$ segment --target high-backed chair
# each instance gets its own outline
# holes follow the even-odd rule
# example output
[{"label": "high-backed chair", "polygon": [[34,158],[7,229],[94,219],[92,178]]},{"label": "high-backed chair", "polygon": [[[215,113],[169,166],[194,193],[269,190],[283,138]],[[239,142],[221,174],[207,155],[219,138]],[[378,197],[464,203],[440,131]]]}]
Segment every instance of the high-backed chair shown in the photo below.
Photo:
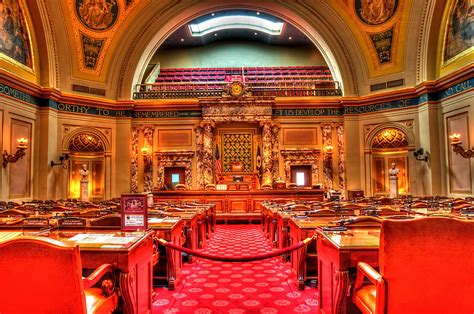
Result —
[{"label": "high-backed chair", "polygon": [[[381,227],[379,261],[380,271],[376,270],[364,262],[359,262],[357,276],[354,288],[353,301],[363,313],[474,313],[474,304],[473,300],[474,288],[474,221],[464,221],[457,219],[433,217],[405,220],[384,220]],[[363,278],[368,278],[370,283],[365,282]]]},{"label": "high-backed chair", "polygon": [[112,313],[116,307],[119,299],[115,292],[108,296],[103,295],[101,288],[92,288],[106,273],[112,271],[112,265],[108,264],[101,265],[88,277],[83,279],[79,246],[70,246],[53,239],[37,237],[25,237],[9,240],[0,244],[0,313]]}]

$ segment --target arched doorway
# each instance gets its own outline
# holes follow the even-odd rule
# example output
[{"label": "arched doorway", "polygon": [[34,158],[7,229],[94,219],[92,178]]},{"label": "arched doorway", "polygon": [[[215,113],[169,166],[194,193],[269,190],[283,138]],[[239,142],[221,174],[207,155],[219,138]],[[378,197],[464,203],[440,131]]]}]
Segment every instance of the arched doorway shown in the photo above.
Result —
[{"label": "arched doorway", "polygon": [[70,139],[68,147],[70,157],[68,187],[68,192],[67,194],[69,198],[80,198],[80,183],[82,176],[78,173],[84,163],[85,164],[90,173],[89,178],[88,192],[90,201],[98,200],[102,200],[106,199],[105,184],[106,163],[105,152],[105,145],[101,138],[90,132],[79,132]]},{"label": "arched doorway", "polygon": [[409,164],[409,139],[406,133],[400,129],[395,127],[384,127],[375,131],[370,141],[370,183],[372,195],[377,196],[389,196],[389,169],[392,163],[395,163],[397,167],[400,171],[398,175],[398,193],[402,195],[410,193]]}]

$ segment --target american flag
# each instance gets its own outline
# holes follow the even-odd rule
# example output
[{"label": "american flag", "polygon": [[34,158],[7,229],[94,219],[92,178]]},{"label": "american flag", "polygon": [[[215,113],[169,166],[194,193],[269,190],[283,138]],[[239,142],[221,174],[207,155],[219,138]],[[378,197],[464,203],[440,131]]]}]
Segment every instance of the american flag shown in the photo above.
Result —
[{"label": "american flag", "polygon": [[220,161],[219,150],[218,146],[216,143],[215,156],[215,169],[216,173],[220,173],[222,172],[221,159]]}]

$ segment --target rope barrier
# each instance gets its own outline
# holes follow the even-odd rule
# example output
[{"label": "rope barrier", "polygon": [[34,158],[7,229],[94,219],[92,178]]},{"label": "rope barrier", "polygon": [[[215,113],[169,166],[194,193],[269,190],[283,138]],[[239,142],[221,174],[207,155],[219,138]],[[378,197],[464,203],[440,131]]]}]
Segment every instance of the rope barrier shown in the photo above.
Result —
[{"label": "rope barrier", "polygon": [[304,240],[297,243],[289,247],[275,251],[253,256],[243,256],[233,257],[217,256],[186,248],[167,241],[163,239],[158,239],[159,243],[167,248],[176,250],[198,257],[215,261],[228,262],[246,262],[257,261],[274,257],[285,254],[292,251],[300,248],[308,244],[315,239],[315,236],[309,237]]}]

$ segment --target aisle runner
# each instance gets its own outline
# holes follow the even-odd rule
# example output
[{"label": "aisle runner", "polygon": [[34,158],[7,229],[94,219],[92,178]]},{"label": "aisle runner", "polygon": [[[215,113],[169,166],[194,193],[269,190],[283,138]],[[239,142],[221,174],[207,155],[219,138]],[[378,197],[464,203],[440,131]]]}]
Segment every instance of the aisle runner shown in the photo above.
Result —
[{"label": "aisle runner", "polygon": [[[303,291],[299,291],[294,283],[289,280],[290,267],[289,263],[281,263],[279,257],[265,260],[247,263],[225,263],[198,259],[193,265],[185,264],[183,272],[183,279],[175,291],[169,291],[165,288],[155,288],[156,295],[153,305],[153,313],[228,313],[232,314],[249,313],[317,313],[317,289],[308,287]],[[264,253],[272,250],[269,241],[265,239],[261,230],[261,226],[255,225],[218,225],[215,233],[204,251],[211,254],[220,254],[226,256],[238,256]]]}]

